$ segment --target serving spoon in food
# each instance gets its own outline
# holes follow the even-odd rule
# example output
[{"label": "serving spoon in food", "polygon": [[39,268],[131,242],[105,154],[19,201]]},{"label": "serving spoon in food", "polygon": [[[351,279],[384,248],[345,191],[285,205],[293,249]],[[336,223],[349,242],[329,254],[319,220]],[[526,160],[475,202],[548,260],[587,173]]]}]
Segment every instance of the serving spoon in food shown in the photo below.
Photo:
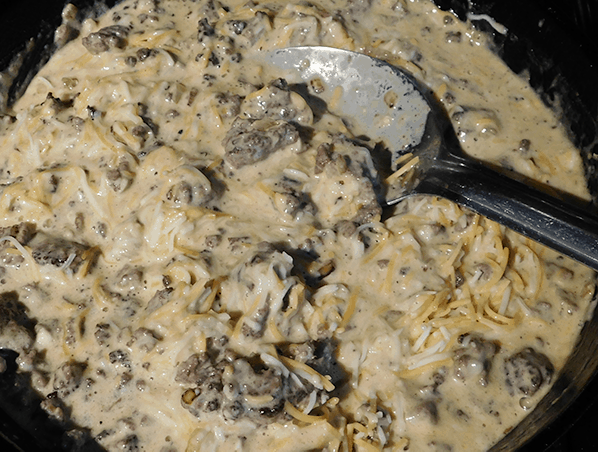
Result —
[{"label": "serving spoon in food", "polygon": [[409,196],[420,194],[440,196],[469,208],[529,238],[545,245],[598,271],[598,219],[585,210],[495,171],[464,154],[461,149],[450,122],[428,89],[424,88],[406,71],[367,55],[340,49],[325,47],[304,46],[279,49],[271,52],[266,56],[267,62],[283,73],[289,83],[307,83],[343,119],[355,124],[370,137],[384,141],[393,152],[392,164],[395,168],[402,155],[410,152],[417,163],[409,170],[414,172],[400,187],[389,190],[384,204],[390,206]]}]

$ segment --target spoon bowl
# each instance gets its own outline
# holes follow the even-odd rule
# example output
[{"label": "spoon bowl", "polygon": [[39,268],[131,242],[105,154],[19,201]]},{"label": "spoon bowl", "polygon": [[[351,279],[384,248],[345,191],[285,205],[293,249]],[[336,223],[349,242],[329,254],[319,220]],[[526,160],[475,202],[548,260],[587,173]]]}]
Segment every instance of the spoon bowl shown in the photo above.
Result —
[{"label": "spoon bowl", "polygon": [[378,59],[359,53],[336,48],[304,46],[279,49],[268,54],[266,58],[267,62],[283,73],[289,83],[306,83],[316,87],[329,109],[343,118],[357,134],[364,134],[376,141],[382,141],[392,153],[391,164],[393,171],[400,171],[399,166],[409,154],[409,178],[395,178],[401,183],[392,185],[387,192],[384,204],[389,207],[412,195],[435,195],[454,201],[598,271],[598,218],[590,214],[590,210],[564,201],[521,181],[497,172],[463,153],[451,124],[442,108],[428,89],[424,87],[408,72]]}]

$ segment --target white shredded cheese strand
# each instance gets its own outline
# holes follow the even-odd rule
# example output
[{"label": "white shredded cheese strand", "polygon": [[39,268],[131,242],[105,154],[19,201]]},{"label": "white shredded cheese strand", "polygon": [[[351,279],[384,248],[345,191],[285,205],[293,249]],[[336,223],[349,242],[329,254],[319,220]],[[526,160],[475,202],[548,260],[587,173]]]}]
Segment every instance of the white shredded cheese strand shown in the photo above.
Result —
[{"label": "white shredded cheese strand", "polygon": [[66,271],[72,263],[76,257],[76,253],[71,253],[67,259],[60,268],[62,271]]},{"label": "white shredded cheese strand", "polygon": [[7,241],[11,243],[23,256],[27,262],[30,269],[34,276],[33,277],[36,281],[40,279],[39,268],[38,270],[38,265],[31,255],[14,237],[10,236],[5,236],[0,238],[0,243]]}]

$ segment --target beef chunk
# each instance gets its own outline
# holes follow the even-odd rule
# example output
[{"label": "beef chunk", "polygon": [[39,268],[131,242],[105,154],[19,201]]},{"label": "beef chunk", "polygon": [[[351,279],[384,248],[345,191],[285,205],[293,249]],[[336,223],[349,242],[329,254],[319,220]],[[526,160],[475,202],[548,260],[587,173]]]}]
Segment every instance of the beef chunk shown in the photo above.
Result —
[{"label": "beef chunk", "polygon": [[285,351],[285,356],[288,356],[297,361],[305,364],[308,360],[312,360],[314,358],[315,348],[315,343],[311,342],[304,342],[306,343],[294,344],[289,344]]},{"label": "beef chunk", "polygon": [[65,422],[69,419],[67,413],[68,410],[62,400],[57,398],[58,393],[54,392],[47,396],[47,398],[40,402],[40,408],[46,412],[50,419],[55,420],[59,422]]},{"label": "beef chunk", "polygon": [[81,264],[87,259],[92,258],[88,253],[89,247],[85,245],[58,237],[50,236],[39,232],[29,244],[32,250],[32,256],[37,263],[41,265],[52,265],[58,267],[62,267],[72,255],[72,258],[68,268],[74,272],[78,270]]},{"label": "beef chunk", "polygon": [[205,245],[206,247],[211,249],[215,248],[221,243],[222,239],[222,235],[218,234],[213,234],[215,235],[208,235],[205,240]]},{"label": "beef chunk", "polygon": [[202,369],[205,364],[209,362],[209,355],[205,352],[201,354],[193,354],[185,361],[179,365],[175,379],[178,382],[195,385],[199,384],[202,373]]},{"label": "beef chunk", "polygon": [[289,401],[296,406],[306,405],[311,391],[315,390],[309,383],[301,384],[277,367],[271,367],[256,358],[240,358],[225,351],[217,354],[209,353],[195,354],[179,365],[175,380],[190,386],[182,393],[182,406],[203,421],[222,416],[225,420],[233,420],[246,417],[258,424],[270,423],[272,418],[283,419],[286,415],[284,409],[285,402]]},{"label": "beef chunk", "polygon": [[156,49],[142,48],[138,50],[137,49],[136,55],[137,59],[142,62],[149,58],[155,57],[159,52]]},{"label": "beef chunk", "polygon": [[106,180],[108,184],[116,193],[120,193],[126,190],[132,183],[134,178],[134,174],[131,169],[128,161],[122,160],[116,168],[109,169],[106,173]]},{"label": "beef chunk", "polygon": [[226,367],[226,361],[215,362],[209,359],[206,353],[200,355],[194,354],[187,360],[180,365],[175,379],[179,382],[194,384],[197,387],[189,389],[183,394],[182,401],[183,406],[200,419],[205,419],[206,413],[217,413],[221,412],[223,403],[223,374]]},{"label": "beef chunk", "polygon": [[281,120],[276,121],[264,120],[256,121],[237,118],[223,140],[223,145],[225,149],[225,158],[230,165],[237,169],[247,165],[251,165],[264,160],[277,151],[298,141],[299,139],[299,131],[291,124]]},{"label": "beef chunk", "polygon": [[294,217],[299,212],[305,211],[301,208],[308,208],[313,214],[313,207],[306,203],[302,201],[300,194],[286,192],[282,193],[277,191],[277,204],[281,210],[285,213]]},{"label": "beef chunk", "polygon": [[247,22],[246,21],[238,20],[228,20],[225,25],[233,33],[237,35],[240,35],[247,26]]},{"label": "beef chunk", "polygon": [[248,47],[254,44],[270,27],[271,20],[267,13],[263,11],[257,11],[253,17],[247,20],[230,20],[225,23],[225,26],[230,33],[243,39],[238,40],[241,47]]},{"label": "beef chunk", "polygon": [[492,361],[499,348],[494,342],[484,340],[480,337],[471,335],[464,335],[459,338],[462,347],[456,350],[455,355],[455,375],[460,379],[464,381],[471,378],[476,378],[481,386],[486,386],[488,382],[488,375],[492,365]]},{"label": "beef chunk", "polygon": [[224,7],[219,1],[215,0],[209,0],[206,2],[202,2],[202,3],[198,10],[198,14],[200,17],[204,17],[213,22],[216,22],[219,18],[219,10]]},{"label": "beef chunk", "polygon": [[241,96],[236,94],[232,94],[227,92],[228,93],[218,93],[215,98],[216,100],[216,107],[219,113],[222,118],[231,118],[237,116],[240,112],[240,108],[242,100]]},{"label": "beef chunk", "polygon": [[276,184],[274,202],[278,210],[295,218],[298,218],[303,215],[308,214],[314,214],[316,209],[309,194],[302,191],[302,183],[289,178],[284,175]]},{"label": "beef chunk", "polygon": [[111,331],[110,333],[111,328],[110,324],[104,323],[96,325],[96,329],[94,333],[94,336],[99,345],[103,345],[109,340],[111,336]]},{"label": "beef chunk", "polygon": [[83,38],[82,42],[83,44],[89,52],[95,55],[104,52],[108,51],[114,48],[122,49],[126,47],[127,43],[126,39],[130,28],[119,25],[113,25],[101,29],[97,32],[92,33],[86,37]]},{"label": "beef chunk", "polygon": [[[33,223],[29,223],[23,222],[12,226],[0,228],[0,237],[10,236],[14,238],[22,245],[27,245],[36,234],[36,225]],[[8,241],[0,242],[0,249],[3,249],[12,245]]]},{"label": "beef chunk", "polygon": [[54,380],[53,387],[59,397],[65,397],[74,391],[79,388],[86,365],[82,363],[74,361],[64,362],[64,364],[58,368],[54,376]]},{"label": "beef chunk", "polygon": [[191,413],[200,418],[204,418],[203,413],[221,412],[223,399],[222,388],[223,390],[222,376],[224,369],[222,364],[215,366],[209,366],[204,369],[202,381],[194,391],[196,395],[190,403],[186,406],[184,405]]},{"label": "beef chunk", "polygon": [[146,310],[152,312],[156,310],[165,304],[170,300],[172,292],[175,290],[171,288],[165,288],[167,289],[158,290],[154,295],[149,301]]},{"label": "beef chunk", "polygon": [[545,385],[550,383],[555,368],[547,356],[529,347],[515,354],[505,361],[504,369],[505,373],[507,387],[511,395],[519,395],[532,396],[541,388]]},{"label": "beef chunk", "polygon": [[[344,217],[337,217],[337,221],[348,220],[358,225],[380,220],[382,212],[378,198],[378,193],[382,191],[381,179],[376,168],[376,164],[369,149],[354,141],[340,135],[328,143],[324,143],[318,147],[315,158],[314,173],[320,175],[320,180],[336,181],[340,175],[344,177],[352,175],[359,188],[359,197],[354,201],[360,210],[351,218]],[[312,194],[312,198],[317,198],[316,194]]]},{"label": "beef chunk", "polygon": [[212,36],[215,34],[215,30],[212,24],[209,23],[208,19],[204,17],[198,23],[198,40],[199,42],[203,42],[204,38]]},{"label": "beef chunk", "polygon": [[137,435],[131,434],[116,443],[116,450],[127,452],[131,452],[139,450],[139,440]]},{"label": "beef chunk", "polygon": [[113,351],[109,353],[109,357],[110,363],[116,366],[116,367],[120,367],[129,369],[131,367],[131,363],[128,354],[124,351],[120,349]]},{"label": "beef chunk", "polygon": [[200,206],[212,198],[212,189],[210,181],[201,171],[194,167],[190,166],[181,166],[170,174],[171,181],[174,183],[167,192],[165,196],[166,200],[172,205],[177,207],[189,205],[190,206]]},{"label": "beef chunk", "polygon": [[280,119],[287,121],[295,120],[300,113],[296,105],[293,104],[290,91],[286,80],[282,79],[276,79],[267,86],[256,92],[251,94],[245,101],[242,107],[245,118],[257,120],[265,118]]},{"label": "beef chunk", "polygon": [[[193,205],[196,198],[201,198],[195,195],[196,191],[193,186],[186,182],[181,182],[170,189],[166,195],[166,199],[176,205]],[[201,202],[195,204],[199,205]]]},{"label": "beef chunk", "polygon": [[[243,359],[234,361],[232,378],[226,382],[234,388],[231,392],[239,394],[244,402],[245,411],[250,418],[266,421],[267,418],[279,417],[282,413],[285,399],[292,395],[292,391],[288,391],[292,382],[286,380],[278,371],[268,367],[260,365],[256,366]],[[251,402],[251,397],[270,397],[270,401]]]},{"label": "beef chunk", "polygon": [[321,174],[326,166],[333,161],[333,157],[334,155],[332,151],[330,143],[322,143],[317,149],[314,173],[317,174]]}]

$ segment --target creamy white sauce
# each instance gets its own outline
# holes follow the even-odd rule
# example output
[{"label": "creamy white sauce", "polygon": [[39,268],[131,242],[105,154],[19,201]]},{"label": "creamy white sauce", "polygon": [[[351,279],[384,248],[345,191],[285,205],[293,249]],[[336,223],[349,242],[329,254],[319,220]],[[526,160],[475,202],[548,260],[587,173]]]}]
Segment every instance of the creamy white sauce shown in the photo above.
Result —
[{"label": "creamy white sauce", "polygon": [[159,2],[126,0],[99,20],[82,23],[80,37],[60,50],[33,81],[0,134],[1,227],[34,222],[38,234],[18,241],[16,232],[5,229],[1,252],[3,292],[13,291],[37,324],[32,332],[15,319],[0,329],[0,346],[18,349],[22,369],[33,371],[33,381],[48,411],[61,418],[64,408],[108,450],[184,451],[323,450],[486,450],[508,432],[538,403],[564,364],[591,309],[595,275],[590,270],[448,201],[425,196],[405,200],[383,222],[375,193],[384,175],[377,175],[369,151],[333,111],[324,115],[291,90],[252,58],[269,49],[294,45],[326,45],[369,53],[409,70],[436,93],[453,121],[461,146],[472,156],[507,168],[583,199],[588,199],[581,159],[556,118],[527,84],[488,49],[487,36],[426,1],[320,1],[312,3],[174,0]]}]

